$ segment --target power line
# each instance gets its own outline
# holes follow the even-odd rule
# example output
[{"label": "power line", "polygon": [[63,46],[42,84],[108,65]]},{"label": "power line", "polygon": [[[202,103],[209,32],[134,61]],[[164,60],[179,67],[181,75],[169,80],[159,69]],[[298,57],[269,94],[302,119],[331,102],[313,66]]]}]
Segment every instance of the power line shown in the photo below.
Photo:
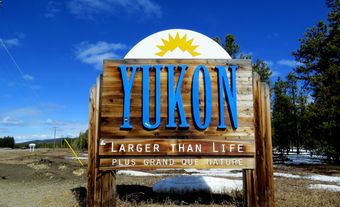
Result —
[{"label": "power line", "polygon": [[16,67],[16,68],[21,75],[21,78],[25,81],[27,85],[32,91],[36,97],[39,104],[40,97],[39,99],[39,95],[36,92],[31,86],[29,82],[24,78],[25,74],[21,68],[17,63],[17,62],[6,46],[3,40],[0,37],[0,41],[1,41],[3,47],[10,58]]}]

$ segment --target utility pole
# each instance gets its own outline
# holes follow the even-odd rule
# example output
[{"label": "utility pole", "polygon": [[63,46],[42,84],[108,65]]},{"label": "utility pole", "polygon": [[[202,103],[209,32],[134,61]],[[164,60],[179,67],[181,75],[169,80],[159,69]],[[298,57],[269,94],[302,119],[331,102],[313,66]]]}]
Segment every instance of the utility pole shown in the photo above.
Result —
[{"label": "utility pole", "polygon": [[54,129],[54,149],[55,151],[56,143],[56,133],[57,127],[53,127]]}]

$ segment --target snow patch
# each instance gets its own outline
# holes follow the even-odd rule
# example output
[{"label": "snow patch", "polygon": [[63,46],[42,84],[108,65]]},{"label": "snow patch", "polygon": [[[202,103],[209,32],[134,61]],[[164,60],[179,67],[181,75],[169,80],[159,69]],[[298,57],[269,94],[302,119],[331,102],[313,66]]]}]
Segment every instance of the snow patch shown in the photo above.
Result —
[{"label": "snow patch", "polygon": [[163,174],[156,174],[144,172],[131,170],[120,170],[116,173],[119,175],[123,175],[134,176],[138,177],[139,176],[160,176]]},{"label": "snow patch", "polygon": [[281,173],[278,172],[274,173],[274,176],[279,177],[283,177],[297,179],[305,179],[318,181],[327,182],[333,182],[340,183],[340,177],[336,176],[329,176],[316,174],[312,174],[304,176],[291,174],[285,173]]},{"label": "snow patch", "polygon": [[154,192],[163,193],[172,193],[181,194],[197,192],[206,192],[214,194],[227,194],[233,191],[242,190],[243,185],[241,180],[232,180],[224,178],[220,178],[205,176],[181,176],[177,177],[174,177],[161,180],[155,184],[154,184],[152,188]]},{"label": "snow patch", "polygon": [[311,156],[308,154],[298,154],[300,155],[294,154],[288,154],[288,156],[287,156],[289,160],[284,162],[286,163],[284,164],[291,164],[295,165],[306,164],[323,164],[324,162],[324,158],[323,156],[315,155]]},{"label": "snow patch", "polygon": [[286,173],[282,173],[276,172],[278,173],[274,173],[274,176],[278,177],[282,177],[291,178],[298,179],[302,177],[299,175],[295,175]]},{"label": "snow patch", "polygon": [[308,187],[308,189],[316,189],[327,190],[336,192],[340,192],[340,186],[335,185],[319,184],[310,184]]},{"label": "snow patch", "polygon": [[210,176],[227,177],[234,177],[239,178],[243,176],[242,172],[231,172],[236,170],[231,169],[216,169],[204,170],[190,169],[186,169],[184,170],[192,175]]},{"label": "snow patch", "polygon": [[319,181],[330,182],[336,182],[340,183],[340,177],[334,176],[318,175],[310,175],[306,177],[309,178],[307,179]]},{"label": "snow patch", "polygon": [[119,170],[117,174],[123,175],[134,176],[160,176],[179,175],[193,175],[208,176],[227,177],[232,177],[239,178],[243,177],[242,172],[231,172],[234,170],[226,169],[215,169],[207,170],[187,169],[183,170],[188,173],[180,174],[170,173],[166,173],[162,172],[165,171],[161,169],[156,171],[161,172],[163,173],[150,173],[138,171],[130,170]]},{"label": "snow patch", "polygon": [[[185,169],[185,172],[189,173],[192,176],[208,176],[225,177],[242,178],[242,175],[243,176],[241,172],[231,172],[234,170],[226,169],[217,169],[205,170],[189,169]],[[274,174],[275,177],[282,177],[294,179],[304,179],[325,182],[329,182],[340,183],[340,177],[338,176],[331,176],[315,174],[303,175],[296,175],[288,173],[276,172]],[[120,170],[116,173],[119,175],[136,176],[170,176],[177,175],[179,174],[169,173],[152,173],[130,170]],[[190,175],[185,174],[181,174],[182,177],[190,177]]]},{"label": "snow patch", "polygon": [[[284,156],[285,156],[289,159],[283,163],[288,164],[297,165],[304,164],[325,164],[326,157],[322,155],[319,155],[314,152],[302,150],[300,148],[300,152],[301,153],[297,154],[297,149],[295,148],[292,150],[287,154],[285,152]],[[274,153],[278,155],[281,153],[276,149],[274,149]]]}]

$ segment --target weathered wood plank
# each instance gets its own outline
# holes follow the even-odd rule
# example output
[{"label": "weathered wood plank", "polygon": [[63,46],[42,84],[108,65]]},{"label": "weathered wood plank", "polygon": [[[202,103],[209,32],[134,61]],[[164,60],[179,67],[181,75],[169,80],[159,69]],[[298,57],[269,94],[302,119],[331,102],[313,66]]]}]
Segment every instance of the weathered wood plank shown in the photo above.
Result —
[{"label": "weathered wood plank", "polygon": [[258,74],[254,74],[254,83],[253,87],[254,95],[254,105],[255,127],[255,132],[256,154],[256,195],[259,206],[265,206],[265,197],[266,193],[265,190],[264,185],[266,181],[265,168],[265,156],[264,151],[265,151],[263,131],[264,129],[263,116],[263,112],[261,94],[261,83]]},{"label": "weathered wood plank", "polygon": [[92,87],[90,91],[89,116],[88,138],[88,161],[87,182],[87,200],[88,206],[94,206],[94,192],[95,172],[95,168],[96,168],[95,164],[95,160],[96,158],[94,145],[95,139],[95,123],[94,119],[95,113],[95,87]]},{"label": "weathered wood plank", "polygon": [[201,140],[185,139],[122,139],[118,140],[106,139],[100,139],[99,154],[101,156],[120,156],[118,155],[126,156],[161,155],[196,156],[200,155],[202,156],[206,155],[217,156],[243,156],[247,157],[255,155],[255,146],[253,141],[241,141],[237,140],[231,141],[222,140],[206,139]]},{"label": "weathered wood plank", "polygon": [[94,194],[94,207],[101,207],[102,197],[102,172],[98,169],[100,168],[96,167],[96,171],[95,175],[96,175],[95,179]]},{"label": "weathered wood plank", "polygon": [[137,158],[125,157],[120,156],[116,158],[100,158],[100,170],[111,170],[134,169],[149,169],[147,170],[156,169],[182,169],[186,168],[205,169],[217,169],[221,168],[226,169],[253,169],[255,166],[255,160],[252,158],[237,157],[233,158],[219,157],[211,157],[209,158],[200,156],[196,157],[177,157],[179,156],[171,157],[163,157],[159,156],[155,157],[139,157]]},{"label": "weathered wood plank", "polygon": [[255,174],[255,170],[251,169],[244,169],[243,172],[243,187],[244,205],[242,206],[247,207],[254,207],[258,206],[257,204],[256,197]]},{"label": "weathered wood plank", "polygon": [[263,101],[262,105],[263,109],[264,125],[264,134],[265,156],[265,161],[264,166],[265,164],[266,180],[265,186],[266,198],[265,196],[266,203],[268,207],[275,207],[274,188],[273,167],[272,146],[271,118],[270,109],[270,92],[269,85],[265,83],[261,83],[261,90],[264,94],[262,99]]},{"label": "weathered wood plank", "polygon": [[254,92],[254,100],[255,128],[256,152],[256,195],[259,207],[266,206],[270,207],[274,206],[274,183],[273,179],[272,156],[271,127],[270,110],[270,102],[269,86],[265,83],[261,83],[258,79],[253,86]]},{"label": "weathered wood plank", "polygon": [[116,193],[115,172],[111,171],[104,171],[102,177],[102,192],[101,203],[101,207],[114,207],[117,205],[116,200]]},{"label": "weathered wood plank", "polygon": [[96,166],[95,171],[94,195],[94,206],[96,207],[100,207],[101,205],[102,189],[102,177],[101,179],[102,173],[98,168],[99,164],[99,155],[98,150],[99,152],[99,147],[98,143],[100,135],[100,118],[101,98],[101,89],[102,75],[97,78],[95,94],[95,99],[94,112],[95,110],[94,117],[94,131],[94,139],[93,137],[94,151],[95,156],[94,159],[94,165]]}]

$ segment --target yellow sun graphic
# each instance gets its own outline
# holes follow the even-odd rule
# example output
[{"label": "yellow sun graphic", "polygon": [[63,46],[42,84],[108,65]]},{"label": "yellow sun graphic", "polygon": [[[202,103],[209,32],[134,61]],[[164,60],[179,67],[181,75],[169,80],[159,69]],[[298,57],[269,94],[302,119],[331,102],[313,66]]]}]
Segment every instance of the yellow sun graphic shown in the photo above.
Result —
[{"label": "yellow sun graphic", "polygon": [[195,39],[191,39],[187,41],[187,37],[186,33],[181,39],[177,31],[175,38],[169,34],[168,35],[169,40],[166,40],[162,38],[163,45],[157,45],[157,47],[162,51],[160,51],[154,54],[162,57],[169,51],[173,52],[176,48],[180,48],[183,52],[187,51],[190,55],[194,57],[199,55],[201,54],[195,51],[195,49],[199,46],[197,45],[192,45],[192,43],[194,40]]}]

